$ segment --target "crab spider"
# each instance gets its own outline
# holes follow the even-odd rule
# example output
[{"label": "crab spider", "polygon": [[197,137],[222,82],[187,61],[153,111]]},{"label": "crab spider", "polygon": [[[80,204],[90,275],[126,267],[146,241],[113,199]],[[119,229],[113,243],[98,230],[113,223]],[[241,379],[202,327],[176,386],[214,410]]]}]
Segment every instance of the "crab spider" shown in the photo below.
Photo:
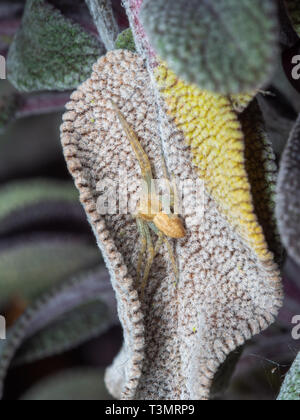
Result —
[{"label": "crab spider", "polygon": [[[124,116],[116,104],[111,100],[112,105],[135,154],[140,166],[142,177],[147,186],[147,192],[143,192],[138,207],[136,217],[137,227],[141,237],[141,249],[139,255],[137,267],[137,276],[140,280],[142,268],[143,258],[147,252],[147,260],[141,284],[141,289],[142,297],[149,277],[151,268],[155,257],[164,243],[166,244],[176,278],[179,276],[177,264],[172,248],[169,242],[168,238],[177,239],[184,238],[186,234],[185,229],[181,220],[176,214],[164,212],[162,202],[156,193],[152,193],[153,185],[153,177],[151,165],[147,155],[138,139],[137,135],[127,122]],[[158,238],[155,247],[152,240],[151,230],[157,234]],[[165,163],[163,157],[163,165],[166,178],[170,184]],[[174,206],[174,191],[172,188],[171,195],[171,206]]]}]

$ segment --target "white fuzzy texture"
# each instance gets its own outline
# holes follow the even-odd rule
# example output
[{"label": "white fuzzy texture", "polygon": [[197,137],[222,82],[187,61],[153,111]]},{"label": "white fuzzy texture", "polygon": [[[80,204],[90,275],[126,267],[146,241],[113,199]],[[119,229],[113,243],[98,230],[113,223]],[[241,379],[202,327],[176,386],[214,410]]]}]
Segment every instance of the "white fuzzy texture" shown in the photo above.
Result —
[{"label": "white fuzzy texture", "polygon": [[[263,265],[232,228],[221,214],[214,200],[206,192],[204,198],[204,215],[200,222],[188,228],[186,238],[174,242],[180,273],[179,283],[175,286],[175,280],[166,248],[162,250],[155,260],[145,292],[145,301],[141,304],[139,300],[139,291],[134,288],[138,252],[140,247],[135,220],[130,216],[117,215],[104,217],[97,214],[96,204],[99,194],[96,189],[98,181],[107,177],[114,179],[126,169],[129,182],[132,186],[141,175],[139,167],[130,145],[112,109],[109,98],[115,101],[137,134],[150,159],[155,176],[162,177],[161,152],[163,148],[169,170],[175,174],[179,180],[192,179],[196,181],[198,176],[191,163],[190,151],[182,135],[167,118],[161,108],[159,118],[157,114],[156,97],[151,87],[151,82],[143,59],[128,51],[114,51],[99,60],[90,79],[73,94],[61,129],[63,146],[69,169],[80,192],[80,196],[111,274],[112,283],[117,296],[119,316],[124,330],[124,345],[121,352],[107,372],[106,382],[110,391],[116,398],[129,399],[209,399],[212,383],[218,368],[232,351],[273,322],[282,301],[282,290],[278,272]],[[130,193],[131,197],[138,193],[134,188]],[[193,216],[192,212],[185,219]]]}]

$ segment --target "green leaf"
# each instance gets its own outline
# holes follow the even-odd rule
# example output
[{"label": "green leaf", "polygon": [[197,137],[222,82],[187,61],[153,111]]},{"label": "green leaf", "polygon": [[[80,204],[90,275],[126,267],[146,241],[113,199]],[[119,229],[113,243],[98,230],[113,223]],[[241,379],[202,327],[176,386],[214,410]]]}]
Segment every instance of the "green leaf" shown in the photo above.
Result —
[{"label": "green leaf", "polygon": [[116,322],[111,319],[107,306],[103,303],[99,301],[95,301],[81,306],[57,319],[57,320],[25,342],[19,351],[13,365],[19,365],[27,363],[31,363],[38,360],[65,352],[78,346],[85,342],[102,334]]},{"label": "green leaf", "polygon": [[40,202],[60,201],[60,200],[72,202],[79,200],[78,193],[74,186],[69,182],[57,181],[38,179],[30,180],[9,183],[0,189],[0,221],[8,215],[16,211]]},{"label": "green leaf", "polygon": [[78,25],[66,18],[56,9],[44,0],[28,0],[26,6],[21,27],[16,36],[10,48],[7,61],[8,78],[19,91],[28,92],[43,90],[66,90],[75,88],[89,76],[95,62],[104,52],[104,48],[95,37],[87,33]]},{"label": "green leaf", "polygon": [[115,48],[118,49],[125,49],[129,50],[133,52],[136,52],[136,48],[135,43],[132,32],[133,31],[129,28],[128,28],[122,32],[118,37],[115,44]]},{"label": "green leaf", "polygon": [[9,241],[5,240],[0,249],[0,305],[4,305],[13,297],[17,295],[22,297],[23,299],[31,301],[47,289],[81,270],[87,269],[93,267],[101,262],[101,256],[96,246],[91,245],[76,237],[67,237],[47,234],[39,237],[31,237],[27,236],[21,239]]},{"label": "green leaf", "polygon": [[[107,317],[110,321],[112,326],[117,320],[116,307],[113,290],[110,283],[109,278],[102,267],[93,272],[76,277],[55,287],[51,291],[46,293],[35,301],[25,312],[8,332],[6,340],[0,340],[0,396],[2,396],[3,390],[3,383],[9,368],[17,352],[25,341],[29,339],[64,315],[75,310],[75,308],[79,308],[86,303],[98,300],[107,308]],[[63,344],[65,348],[70,348],[77,342],[75,341]],[[46,350],[45,348],[40,348],[40,352]],[[39,353],[39,348],[34,351]],[[70,339],[73,340],[71,336],[69,332]],[[60,333],[58,328],[57,333]],[[59,340],[62,344],[62,339]]]},{"label": "green leaf", "polygon": [[104,382],[104,372],[98,369],[84,368],[78,368],[76,369],[68,370],[52,376],[43,380],[28,391],[20,400],[35,401],[88,401],[111,400],[112,398],[107,391]]},{"label": "green leaf", "polygon": [[299,0],[285,0],[285,3],[294,28],[298,35],[300,36],[300,7]]},{"label": "green leaf", "polygon": [[141,15],[141,19],[151,43],[162,59],[166,60],[170,68],[187,82],[197,84],[200,88],[224,94],[240,93],[250,91],[261,87],[269,81],[277,55],[278,23],[276,9],[276,2],[272,0],[220,0],[216,1],[202,0],[144,0]]},{"label": "green leaf", "polygon": [[299,353],[291,369],[287,375],[281,389],[278,399],[279,401],[296,400],[300,401],[300,353]]}]

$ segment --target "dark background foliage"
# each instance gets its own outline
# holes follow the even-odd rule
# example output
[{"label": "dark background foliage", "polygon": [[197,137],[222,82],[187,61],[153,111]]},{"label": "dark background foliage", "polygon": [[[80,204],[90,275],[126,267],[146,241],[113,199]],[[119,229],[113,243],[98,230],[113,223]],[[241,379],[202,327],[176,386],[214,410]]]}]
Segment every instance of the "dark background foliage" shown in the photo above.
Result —
[{"label": "dark background foliage", "polygon": [[[63,158],[59,137],[59,129],[64,105],[68,99],[70,91],[44,91],[33,93],[20,93],[7,81],[0,80],[0,87],[0,271],[0,313],[6,316],[9,326],[15,326],[23,312],[41,296],[45,299],[53,289],[75,277],[95,275],[102,280],[114,308],[115,303],[108,276],[92,233],[79,202]],[[248,344],[238,364],[228,391],[222,398],[229,399],[272,400],[276,398],[285,375],[300,349],[300,341],[293,340],[291,335],[293,315],[300,314],[300,291],[299,268],[292,260],[287,258],[284,271],[285,303],[276,324]],[[35,342],[24,341],[10,364],[4,387],[4,399],[11,400],[18,399],[34,385],[47,378],[67,370],[75,375],[74,369],[81,368],[86,381],[83,386],[91,391],[90,398],[108,399],[106,391],[100,386],[98,395],[91,393],[95,379],[88,368],[93,368],[103,383],[103,369],[110,364],[120,348],[122,341],[122,332],[114,313],[103,321],[103,326],[97,330],[93,319],[80,310],[83,326],[96,328],[91,336],[77,332],[79,336],[67,338],[74,344],[78,339],[77,347],[62,354],[52,356],[23,365],[17,365],[18,358],[42,345],[48,349],[53,344],[49,337],[44,342],[40,336]],[[300,110],[300,96],[286,78],[281,63],[278,61],[276,74],[267,90],[270,94],[260,96],[259,100],[264,112],[268,129],[279,161],[291,128]],[[20,26],[25,4],[22,0],[0,0],[0,54],[6,56],[14,35]],[[102,49],[95,25],[83,0],[47,0],[66,17],[77,23],[96,39]],[[113,2],[115,16],[121,30],[129,26],[119,0]],[[66,390],[65,398],[78,397],[79,390],[75,390],[64,380],[61,388]],[[65,332],[65,325],[52,323],[52,333],[56,338]],[[45,384],[42,388],[49,396],[54,395],[50,385]],[[281,46],[283,51],[290,47],[286,39]],[[68,327],[75,320],[70,317]]]}]

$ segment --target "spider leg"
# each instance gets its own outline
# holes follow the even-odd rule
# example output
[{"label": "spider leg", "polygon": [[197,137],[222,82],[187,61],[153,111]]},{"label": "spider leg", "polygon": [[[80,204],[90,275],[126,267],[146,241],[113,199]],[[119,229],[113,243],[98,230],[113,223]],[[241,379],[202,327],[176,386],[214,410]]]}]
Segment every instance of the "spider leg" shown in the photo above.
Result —
[{"label": "spider leg", "polygon": [[141,248],[139,254],[137,266],[137,280],[138,282],[141,276],[141,270],[143,257],[147,249],[147,236],[145,230],[145,224],[141,219],[137,217],[136,219],[137,225],[138,230],[140,235],[141,241]]},{"label": "spider leg", "polygon": [[163,243],[164,239],[164,235],[161,231],[159,234],[159,239],[157,241],[155,248],[155,257],[158,254]]},{"label": "spider leg", "polygon": [[172,248],[167,238],[167,237],[164,236],[164,241],[167,247],[168,251],[171,261],[173,268],[174,273],[177,281],[179,280],[179,272],[177,262]]},{"label": "spider leg", "polygon": [[[165,245],[166,244],[168,252],[172,265],[175,276],[177,282],[179,279],[179,274],[178,265],[172,248],[167,237],[156,227],[154,223],[149,223],[150,228],[159,236],[159,239],[157,243],[156,248],[158,247],[158,251],[164,241]],[[162,241],[161,243],[159,242]]]},{"label": "spider leg", "polygon": [[147,239],[147,248],[148,256],[147,261],[141,286],[142,297],[142,301],[144,297],[144,292],[149,276],[150,272],[155,256],[155,251],[152,240],[150,230],[147,224],[144,223],[144,227]]},{"label": "spider leg", "polygon": [[126,135],[129,141],[139,163],[143,177],[147,183],[150,190],[151,186],[151,182],[153,178],[151,166],[149,159],[140,142],[136,134],[130,125],[129,125],[124,116],[114,101],[110,99],[110,101],[116,113]]}]

